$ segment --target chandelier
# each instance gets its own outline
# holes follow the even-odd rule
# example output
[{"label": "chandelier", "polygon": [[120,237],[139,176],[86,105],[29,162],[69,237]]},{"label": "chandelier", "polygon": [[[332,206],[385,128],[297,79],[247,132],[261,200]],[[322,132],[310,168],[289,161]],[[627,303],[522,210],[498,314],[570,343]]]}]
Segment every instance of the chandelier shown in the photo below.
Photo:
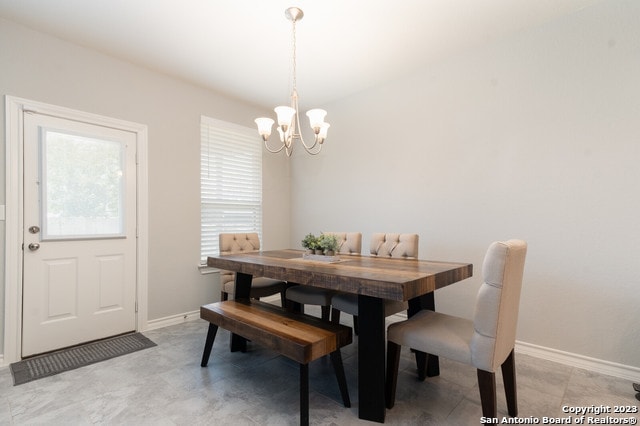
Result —
[{"label": "chandelier", "polygon": [[296,22],[302,19],[304,15],[302,10],[296,7],[290,7],[285,11],[285,15],[292,23],[292,89],[290,106],[279,106],[273,109],[277,115],[277,125],[281,146],[276,149],[271,148],[268,141],[272,131],[273,119],[263,117],[255,119],[258,131],[264,142],[266,148],[269,152],[278,153],[284,149],[287,156],[292,156],[294,140],[299,140],[304,148],[309,154],[316,155],[321,151],[323,142],[326,138],[328,129],[330,125],[324,121],[327,112],[322,109],[310,109],[307,113],[314,136],[313,143],[309,145],[305,142],[300,131],[301,127],[298,108],[298,97],[296,79]]}]

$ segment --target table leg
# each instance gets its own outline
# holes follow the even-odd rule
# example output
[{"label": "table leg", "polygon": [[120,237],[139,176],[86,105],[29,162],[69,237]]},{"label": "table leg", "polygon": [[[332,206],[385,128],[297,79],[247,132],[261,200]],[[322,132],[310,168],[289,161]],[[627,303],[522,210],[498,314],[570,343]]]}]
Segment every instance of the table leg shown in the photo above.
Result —
[{"label": "table leg", "polygon": [[385,340],[386,332],[385,327],[384,304],[382,299],[367,296],[359,295],[358,300],[359,307],[358,311],[359,323],[358,348],[358,382],[359,418],[366,420],[384,423],[385,415]]},{"label": "table leg", "polygon": [[[241,273],[235,273],[235,284],[234,299],[249,299],[250,297],[251,284],[252,280],[252,275]],[[246,351],[246,339],[236,334],[231,334],[230,347],[231,352],[239,351],[244,352]]]},{"label": "table leg", "polygon": [[[439,360],[437,356],[414,350],[418,371],[419,379],[423,380],[427,377],[434,377],[439,375]],[[434,292],[432,292],[410,300],[409,305],[408,316],[410,317],[422,309],[426,309],[435,311],[435,299]]]}]

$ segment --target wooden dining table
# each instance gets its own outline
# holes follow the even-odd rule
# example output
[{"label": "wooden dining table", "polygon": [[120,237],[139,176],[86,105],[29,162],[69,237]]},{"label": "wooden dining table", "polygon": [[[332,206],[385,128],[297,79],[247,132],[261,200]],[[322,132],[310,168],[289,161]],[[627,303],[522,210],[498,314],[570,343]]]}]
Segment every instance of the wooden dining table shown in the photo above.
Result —
[{"label": "wooden dining table", "polygon": [[[465,263],[392,258],[358,255],[340,256],[329,262],[303,257],[303,250],[283,250],[248,252],[208,257],[207,266],[236,272],[235,299],[249,298],[252,277],[266,277],[294,283],[344,292],[358,295],[359,334],[358,339],[358,412],[361,419],[383,423],[386,415],[384,386],[385,380],[385,346],[386,336],[384,306],[384,299],[409,302],[409,317],[422,309],[435,309],[434,291],[472,276],[473,264]],[[438,374],[437,358],[429,357],[429,376]],[[234,341],[232,337],[232,351],[244,343],[241,339]]]}]

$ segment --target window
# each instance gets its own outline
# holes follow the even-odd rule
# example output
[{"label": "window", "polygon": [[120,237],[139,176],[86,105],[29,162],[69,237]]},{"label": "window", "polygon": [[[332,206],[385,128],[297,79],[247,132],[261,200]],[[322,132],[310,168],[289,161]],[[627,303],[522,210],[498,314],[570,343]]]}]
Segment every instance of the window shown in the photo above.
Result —
[{"label": "window", "polygon": [[254,129],[248,128],[202,116],[201,121],[201,262],[205,264],[207,256],[219,255],[219,234],[226,232],[257,232],[262,238],[262,146]]}]

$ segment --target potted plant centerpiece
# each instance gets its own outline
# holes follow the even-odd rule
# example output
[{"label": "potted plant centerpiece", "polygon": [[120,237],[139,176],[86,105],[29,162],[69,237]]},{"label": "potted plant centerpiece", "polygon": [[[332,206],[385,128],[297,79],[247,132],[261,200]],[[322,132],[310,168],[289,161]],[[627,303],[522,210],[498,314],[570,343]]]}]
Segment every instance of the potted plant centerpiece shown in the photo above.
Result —
[{"label": "potted plant centerpiece", "polygon": [[308,233],[301,242],[302,246],[302,247],[306,249],[308,254],[313,254],[320,248],[319,243],[319,238],[312,234],[312,233]]},{"label": "potted plant centerpiece", "polygon": [[338,238],[334,235],[330,235],[322,234],[317,237],[314,234],[308,233],[301,242],[302,247],[306,249],[306,253],[302,256],[309,259],[325,261],[338,261],[335,257],[339,247]]},{"label": "potted plant centerpiece", "polygon": [[334,256],[338,249],[338,241],[336,236],[334,235],[321,234],[319,238],[319,243],[320,247],[323,251],[323,254],[327,256]]}]

